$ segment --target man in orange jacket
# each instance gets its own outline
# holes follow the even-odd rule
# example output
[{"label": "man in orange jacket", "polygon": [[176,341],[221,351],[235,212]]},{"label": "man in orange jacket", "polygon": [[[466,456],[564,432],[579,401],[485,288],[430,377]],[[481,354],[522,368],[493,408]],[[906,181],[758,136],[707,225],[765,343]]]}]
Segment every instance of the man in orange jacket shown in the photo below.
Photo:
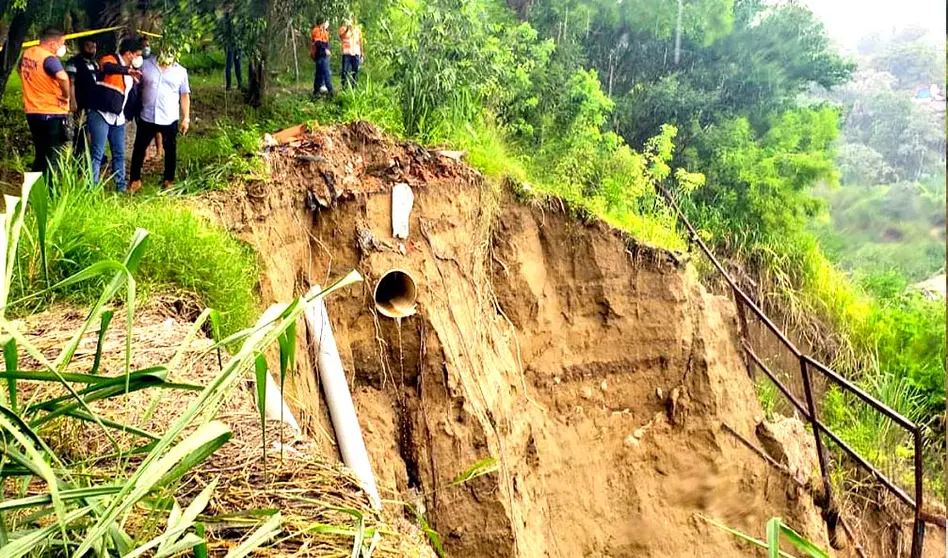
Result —
[{"label": "man in orange jacket", "polygon": [[50,27],[43,30],[39,45],[27,49],[23,54],[19,67],[21,78],[25,112],[34,145],[35,156],[31,169],[37,172],[45,172],[56,163],[59,151],[68,141],[66,130],[66,119],[69,115],[70,97],[70,85],[69,78],[60,59],[66,53],[64,33],[58,29]]},{"label": "man in orange jacket", "polygon": [[361,30],[352,20],[347,20],[343,26],[338,30],[342,48],[342,82],[344,86],[354,87],[357,83],[359,69],[363,60],[363,51]]},{"label": "man in orange jacket", "polygon": [[313,94],[314,100],[323,88],[331,98],[333,94],[330,66],[330,45],[329,24],[328,20],[324,20],[312,29],[311,36],[311,56],[316,64]]}]

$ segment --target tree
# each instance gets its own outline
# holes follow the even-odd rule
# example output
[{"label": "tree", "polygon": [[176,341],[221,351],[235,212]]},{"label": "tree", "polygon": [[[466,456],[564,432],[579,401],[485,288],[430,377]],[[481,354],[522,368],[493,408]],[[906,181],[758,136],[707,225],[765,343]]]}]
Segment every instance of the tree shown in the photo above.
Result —
[{"label": "tree", "polygon": [[26,0],[0,0],[0,15],[4,18],[9,17],[10,21],[6,38],[3,43],[3,49],[0,53],[0,100],[5,92],[7,83],[11,74],[17,66],[20,58],[22,43],[26,40],[27,34],[33,22],[38,6],[38,2]]}]

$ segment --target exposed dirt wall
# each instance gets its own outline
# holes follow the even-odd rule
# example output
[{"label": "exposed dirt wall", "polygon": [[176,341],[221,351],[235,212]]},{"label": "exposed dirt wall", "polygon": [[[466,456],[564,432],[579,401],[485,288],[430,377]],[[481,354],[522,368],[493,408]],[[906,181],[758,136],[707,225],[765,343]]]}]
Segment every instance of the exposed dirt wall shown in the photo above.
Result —
[{"label": "exposed dirt wall", "polygon": [[[762,414],[736,345],[736,325],[730,301],[707,294],[689,266],[672,254],[640,245],[600,222],[582,223],[553,203],[523,202],[498,191],[453,159],[410,144],[396,144],[365,124],[322,130],[269,153],[274,180],[251,184],[204,203],[203,209],[259,249],[264,270],[260,291],[266,301],[286,300],[355,268],[367,278],[364,284],[333,296],[327,304],[383,498],[420,503],[452,556],[492,557],[746,556],[749,548],[701,519],[699,514],[762,538],[765,521],[776,514],[826,549],[825,529],[809,495],[777,473],[722,425],[725,425],[759,446],[755,431]],[[407,270],[418,283],[418,314],[398,323],[375,312],[372,293],[377,280],[390,268]],[[291,405],[298,409],[306,425],[332,453],[330,429],[319,404],[316,380],[304,361],[291,389]],[[391,235],[391,188],[398,181],[413,186],[415,197],[410,238],[400,245]],[[485,473],[473,465],[492,458],[488,472],[458,483],[461,473]]]}]

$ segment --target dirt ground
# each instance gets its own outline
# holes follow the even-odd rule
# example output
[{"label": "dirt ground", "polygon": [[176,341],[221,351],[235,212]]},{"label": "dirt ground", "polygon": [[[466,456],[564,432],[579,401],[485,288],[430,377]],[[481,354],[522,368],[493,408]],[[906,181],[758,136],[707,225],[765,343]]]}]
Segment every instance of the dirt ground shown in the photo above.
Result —
[{"label": "dirt ground", "polygon": [[[306,133],[265,153],[273,178],[202,199],[197,208],[258,249],[263,270],[260,291],[265,301],[285,301],[356,268],[366,281],[332,297],[327,304],[383,498],[420,502],[451,555],[481,557],[672,556],[746,556],[752,549],[706,521],[705,517],[762,539],[767,519],[777,515],[824,548],[830,548],[825,526],[807,490],[772,467],[746,444],[770,450],[806,485],[817,469],[812,450],[795,438],[773,443],[773,436],[757,436],[763,413],[738,351],[733,304],[706,292],[681,256],[647,247],[600,223],[582,221],[557,202],[538,198],[520,199],[510,189],[491,184],[457,160],[457,153],[429,151],[415,144],[395,142],[364,123]],[[397,322],[377,313],[372,294],[378,280],[391,268],[409,272],[418,286],[417,314]],[[290,402],[327,453],[335,452],[314,374],[294,377]],[[408,183],[415,193],[408,240],[393,239],[390,190],[395,183]],[[859,543],[874,550],[879,545],[867,531]],[[388,515],[401,515],[401,507],[391,506]],[[855,555],[852,544],[838,556]]]},{"label": "dirt ground", "polygon": [[[254,403],[252,372],[224,402],[215,418],[231,427],[232,439],[207,461],[185,476],[175,495],[183,506],[213,479],[219,483],[204,516],[243,513],[254,510],[282,509],[284,533],[279,543],[265,552],[271,556],[325,556],[351,552],[353,536],[342,533],[300,534],[301,530],[317,523],[341,530],[354,530],[355,520],[341,508],[364,514],[366,528],[382,528],[387,534],[376,551],[379,556],[432,558],[426,537],[406,519],[381,523],[354,477],[333,458],[327,459],[312,440],[296,437],[286,428],[281,434],[278,422],[268,421],[266,443],[268,448],[265,465],[260,419]],[[186,344],[193,323],[177,311],[174,300],[157,299],[137,311],[133,333],[132,370],[168,365],[181,350],[181,365],[170,369],[169,381],[206,387],[219,373],[219,364],[210,340],[200,332],[190,344]],[[160,435],[198,397],[195,391],[146,390],[90,404],[99,416]],[[114,476],[115,461],[99,458],[114,452],[102,430],[90,424],[62,418],[50,424],[43,434],[61,460],[83,462],[82,471],[108,478]],[[60,305],[48,311],[30,316],[20,324],[28,339],[50,360],[55,359],[86,318],[84,310]],[[103,341],[100,374],[110,376],[124,374],[125,343],[124,316],[118,311]],[[255,523],[206,520],[210,556],[223,556],[239,543]],[[98,334],[97,325],[83,337],[69,372],[89,372],[95,359]],[[150,530],[165,527],[133,513],[126,528],[142,540],[159,534]],[[125,451],[143,442],[141,438],[111,432]],[[20,401],[27,401],[39,391],[36,383],[20,382]],[[36,362],[25,357],[20,368],[36,369]]]}]

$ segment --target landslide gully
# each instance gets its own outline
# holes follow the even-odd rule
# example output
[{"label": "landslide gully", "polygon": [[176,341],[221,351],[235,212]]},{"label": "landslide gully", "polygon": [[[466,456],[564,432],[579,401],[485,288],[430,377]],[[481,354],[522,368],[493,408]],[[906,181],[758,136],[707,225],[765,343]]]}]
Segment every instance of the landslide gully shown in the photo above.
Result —
[{"label": "landslide gully", "polygon": [[[739,353],[732,303],[705,291],[691,268],[674,254],[644,246],[599,221],[582,222],[554,201],[521,201],[507,189],[496,189],[449,153],[442,154],[388,138],[362,123],[307,133],[266,153],[272,176],[202,200],[200,210],[228,227],[258,250],[262,271],[260,290],[264,302],[284,301],[356,268],[366,282],[334,295],[326,302],[383,498],[416,503],[441,536],[449,555],[477,557],[612,557],[745,556],[749,547],[700,518],[706,517],[761,538],[766,520],[775,514],[824,548],[829,548],[824,527],[810,497],[745,446],[724,425],[760,446],[755,431],[763,414]],[[335,451],[311,364],[301,349],[299,370],[287,387],[288,402],[328,454]],[[395,268],[409,272],[418,284],[417,314],[398,323],[375,312],[372,288],[385,271]],[[411,185],[415,196],[410,238],[401,244],[392,238],[390,188],[399,181]],[[393,503],[386,513],[400,515],[405,508]],[[802,459],[814,468],[810,447]]]}]

